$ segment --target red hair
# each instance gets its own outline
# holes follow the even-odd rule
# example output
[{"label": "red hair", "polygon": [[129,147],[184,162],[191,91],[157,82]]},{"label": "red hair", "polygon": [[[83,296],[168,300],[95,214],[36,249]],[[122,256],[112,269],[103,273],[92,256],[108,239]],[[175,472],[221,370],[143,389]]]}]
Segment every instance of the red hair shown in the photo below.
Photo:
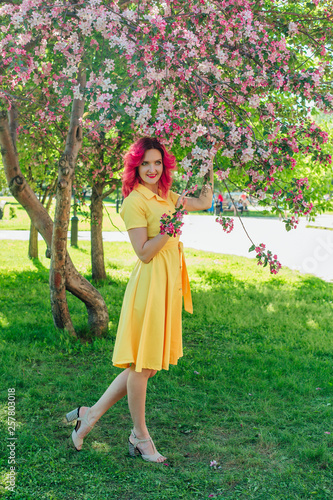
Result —
[{"label": "red hair", "polygon": [[140,182],[140,177],[138,171],[138,169],[147,150],[156,149],[160,151],[162,156],[163,170],[162,174],[159,180],[159,186],[163,198],[167,198],[167,195],[172,183],[172,175],[171,171],[176,167],[176,158],[170,153],[168,153],[163,144],[162,144],[155,138],[147,137],[143,137],[131,145],[124,157],[124,169],[122,177],[122,193],[126,198]]}]

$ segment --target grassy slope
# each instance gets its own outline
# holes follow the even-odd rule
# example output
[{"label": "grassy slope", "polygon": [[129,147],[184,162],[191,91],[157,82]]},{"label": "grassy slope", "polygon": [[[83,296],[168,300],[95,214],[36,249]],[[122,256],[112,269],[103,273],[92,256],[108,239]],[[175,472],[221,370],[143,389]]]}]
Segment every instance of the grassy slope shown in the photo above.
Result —
[{"label": "grassy slope", "polygon": [[[332,448],[333,444],[332,409],[333,378],[332,367],[333,340],[332,329],[332,285],[318,279],[284,270],[274,278],[250,260],[187,250],[187,254],[194,304],[194,315],[184,314],[184,356],[176,367],[159,374],[149,382],[147,410],[149,426],[159,449],[168,456],[168,465],[147,464],[140,460],[131,460],[126,453],[126,443],[131,425],[125,398],[107,413],[85,441],[83,452],[75,453],[69,439],[72,426],[65,421],[64,414],[79,404],[92,405],[119,370],[112,367],[111,358],[123,293],[135,259],[128,244],[105,244],[109,282],[99,288],[109,307],[110,321],[108,336],[93,343],[73,343],[65,334],[55,331],[52,325],[48,295],[48,261],[44,259],[34,264],[26,259],[26,243],[8,241],[3,245],[0,278],[0,307],[1,417],[1,434],[7,436],[6,411],[7,387],[16,387],[17,425],[17,492],[13,498],[24,499],[124,500],[205,499],[210,496],[225,499],[329,499],[333,497]],[[89,242],[82,242],[79,249],[70,249],[77,268],[89,278]],[[86,313],[77,300],[68,296],[74,322],[84,335]],[[8,470],[6,440],[1,440],[2,471]],[[216,468],[210,466],[210,460],[217,460]]]}]

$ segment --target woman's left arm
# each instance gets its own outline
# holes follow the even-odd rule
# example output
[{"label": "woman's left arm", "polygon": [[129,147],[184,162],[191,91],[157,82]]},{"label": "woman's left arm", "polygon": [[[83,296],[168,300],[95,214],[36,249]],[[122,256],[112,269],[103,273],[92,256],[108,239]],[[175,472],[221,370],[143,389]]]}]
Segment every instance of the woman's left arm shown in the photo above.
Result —
[{"label": "woman's left arm", "polygon": [[181,204],[188,211],[193,211],[206,210],[210,208],[212,204],[213,197],[214,177],[213,171],[213,167],[211,167],[210,172],[210,179],[208,183],[204,184],[201,190],[200,194],[198,198],[192,197],[186,197],[186,192],[179,197],[176,204],[176,208],[179,208]]}]

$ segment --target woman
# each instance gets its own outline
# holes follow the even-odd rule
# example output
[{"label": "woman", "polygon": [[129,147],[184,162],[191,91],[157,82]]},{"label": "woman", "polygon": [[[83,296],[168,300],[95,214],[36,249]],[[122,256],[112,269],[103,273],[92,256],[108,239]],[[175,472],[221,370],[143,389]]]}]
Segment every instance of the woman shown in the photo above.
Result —
[{"label": "woman", "polygon": [[220,212],[221,213],[223,213],[223,197],[222,193],[219,193],[218,197],[218,201]]},{"label": "woman", "polygon": [[[139,258],[128,283],[124,298],[113,355],[113,364],[124,369],[114,380],[106,391],[93,407],[79,407],[66,415],[68,422],[77,419],[77,424],[71,436],[76,450],[81,450],[84,438],[103,414],[120,399],[127,394],[130,413],[133,421],[133,429],[129,437],[129,451],[132,456],[140,455],[145,461],[162,462],[167,458],[158,453],[148,431],[145,420],[145,407],[147,383],[160,369],[169,369],[169,364],[176,364],[182,353],[181,318],[182,296],[183,294],[185,309],[192,313],[192,305],[188,279],[182,248],[178,238],[160,234],[160,218],[165,213],[173,213],[176,207],[183,205],[189,211],[204,210],[210,207],[212,202],[212,186],[204,186],[198,198],[180,196],[170,190],[172,181],[171,172],[176,166],[176,160],[157,139],[146,137],[134,143],[124,157],[123,194],[125,198],[121,211],[133,248]],[[213,172],[211,172],[211,181],[213,184]]]}]

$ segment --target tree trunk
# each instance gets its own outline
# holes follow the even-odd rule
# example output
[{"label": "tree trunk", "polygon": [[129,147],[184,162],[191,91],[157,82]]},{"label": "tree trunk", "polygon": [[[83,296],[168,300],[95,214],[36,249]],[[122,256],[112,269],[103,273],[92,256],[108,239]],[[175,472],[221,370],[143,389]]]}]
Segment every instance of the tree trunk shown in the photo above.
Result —
[{"label": "tree trunk", "polygon": [[[16,149],[16,137],[17,121],[14,106],[9,113],[10,121],[10,126],[9,124],[6,111],[0,111],[0,142],[2,158],[7,182],[12,194],[27,212],[32,222],[45,241],[50,249],[52,240],[53,224],[51,218],[28,184],[20,169]],[[88,313],[88,323],[91,330],[95,335],[99,335],[107,329],[109,316],[106,305],[103,298],[100,294],[86,279],[81,276],[75,268],[68,254],[66,254],[66,279],[65,281],[66,289],[79,299],[84,302]],[[70,332],[75,336],[75,331],[70,321]]]},{"label": "tree trunk", "polygon": [[[70,316],[68,311],[66,295],[66,269],[67,247],[67,238],[71,206],[72,186],[72,180],[74,175],[77,156],[82,144],[82,128],[80,124],[84,110],[84,99],[73,99],[70,123],[66,141],[65,150],[59,161],[58,176],[58,181],[56,195],[56,205],[51,249],[50,284],[51,306],[55,323],[58,328],[72,330],[72,326]],[[80,71],[78,78],[80,86],[80,92],[84,91],[85,85],[85,73]]]},{"label": "tree trunk", "polygon": [[28,251],[28,255],[29,259],[38,259],[38,232],[33,223],[31,221],[30,224],[29,245]]},{"label": "tree trunk", "polygon": [[91,253],[92,275],[92,279],[96,281],[101,281],[106,280],[106,274],[104,260],[104,253],[102,233],[103,211],[103,195],[104,183],[95,182],[92,187],[91,203],[90,207],[91,217]]},{"label": "tree trunk", "polygon": [[54,194],[52,193],[50,193],[46,205],[46,209],[48,213],[49,213],[52,203],[54,196]]}]

